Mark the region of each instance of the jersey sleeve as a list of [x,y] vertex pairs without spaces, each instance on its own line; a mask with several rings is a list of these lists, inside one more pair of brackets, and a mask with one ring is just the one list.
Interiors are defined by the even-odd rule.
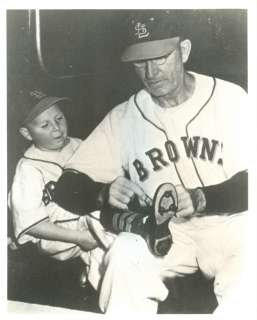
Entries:
[[225,107],[223,104],[222,116],[221,117],[222,128],[223,144],[222,148],[223,158],[223,166],[226,174],[228,178],[230,178],[239,172],[247,170],[248,168],[249,151],[248,148],[249,147],[247,142],[249,138],[249,122],[250,124],[248,98],[246,92],[238,86],[234,86],[233,89],[227,92],[228,96]]
[[33,226],[47,219],[48,215],[46,208],[42,200],[43,191],[44,185],[43,177],[39,170],[21,160],[17,166],[15,175],[11,189],[9,193],[9,197],[8,201],[10,209],[11,209],[13,218],[14,232],[18,242],[21,244],[30,241],[35,241],[35,238],[30,236],[26,232]]
[[72,157],[65,166],[66,169],[74,169],[87,175],[95,181],[103,183],[108,183],[112,181],[118,176],[123,174],[123,169],[122,151],[125,147],[123,147],[124,142],[124,138],[121,131],[122,112],[121,108],[114,108],[93,131],[80,145]]

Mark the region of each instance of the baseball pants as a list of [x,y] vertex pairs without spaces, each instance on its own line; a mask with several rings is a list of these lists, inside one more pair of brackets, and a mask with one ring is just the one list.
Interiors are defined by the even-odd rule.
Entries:
[[[185,223],[174,223],[170,225],[174,243],[170,251],[165,257],[161,258],[154,257],[150,252],[145,241],[140,236],[129,233],[121,233],[113,243],[107,253],[96,249],[91,252],[91,261],[95,261],[90,266],[91,279],[95,279],[94,286],[100,290],[100,296],[99,305],[102,311],[108,313],[148,313],[152,314],[157,312],[158,302],[165,300],[168,294],[168,290],[164,284],[165,279],[191,274],[200,269],[207,278],[214,279],[214,292],[217,298],[219,305],[223,305],[241,277],[244,247],[243,228],[246,218],[246,214],[241,214],[231,217],[225,217],[221,223],[212,223],[210,219],[202,219],[200,226],[194,218]],[[94,277],[98,272],[98,278]]]

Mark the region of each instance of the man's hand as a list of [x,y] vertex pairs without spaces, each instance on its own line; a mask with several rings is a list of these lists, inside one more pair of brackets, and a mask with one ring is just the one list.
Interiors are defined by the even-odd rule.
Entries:
[[177,185],[176,188],[178,199],[178,209],[176,215],[178,218],[182,218],[187,219],[193,217],[191,216],[199,215],[203,212],[206,204],[205,198],[203,192],[199,189],[192,189],[188,190],[186,189],[181,185]]
[[122,176],[121,176],[112,182],[109,188],[109,203],[110,205],[119,209],[127,210],[129,202],[132,200],[134,196],[138,196],[138,199],[140,203],[140,205],[144,207],[152,205],[152,201],[137,184],[126,178]]

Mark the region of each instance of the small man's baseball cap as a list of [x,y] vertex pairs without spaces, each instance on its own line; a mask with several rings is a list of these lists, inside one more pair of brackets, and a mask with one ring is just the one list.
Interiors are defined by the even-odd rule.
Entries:
[[126,62],[130,62],[139,60],[152,59],[167,55],[174,50],[179,42],[179,35],[177,19],[174,13],[172,13],[168,10],[164,10],[160,12],[139,13],[133,16],[129,20],[129,28],[128,45],[122,55],[121,61]]
[[57,103],[63,102],[67,102],[71,103],[71,99],[67,97],[59,97],[49,96],[40,89],[35,89],[30,91],[24,90],[20,90],[19,95],[20,99],[19,104],[19,110],[16,111],[19,113],[19,123],[21,126],[27,124],[37,117],[40,114],[48,109],[52,106]]

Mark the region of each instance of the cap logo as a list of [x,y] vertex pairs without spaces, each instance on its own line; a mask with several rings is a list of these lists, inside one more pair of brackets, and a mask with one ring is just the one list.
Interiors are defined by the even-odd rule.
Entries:
[[139,39],[143,38],[148,37],[150,33],[148,31],[145,24],[144,24],[140,22],[138,22],[135,26],[135,36],[139,37],[137,38]]
[[46,94],[44,93],[40,90],[34,90],[30,92],[30,96],[34,97],[38,99],[42,99],[42,98],[46,97]]

